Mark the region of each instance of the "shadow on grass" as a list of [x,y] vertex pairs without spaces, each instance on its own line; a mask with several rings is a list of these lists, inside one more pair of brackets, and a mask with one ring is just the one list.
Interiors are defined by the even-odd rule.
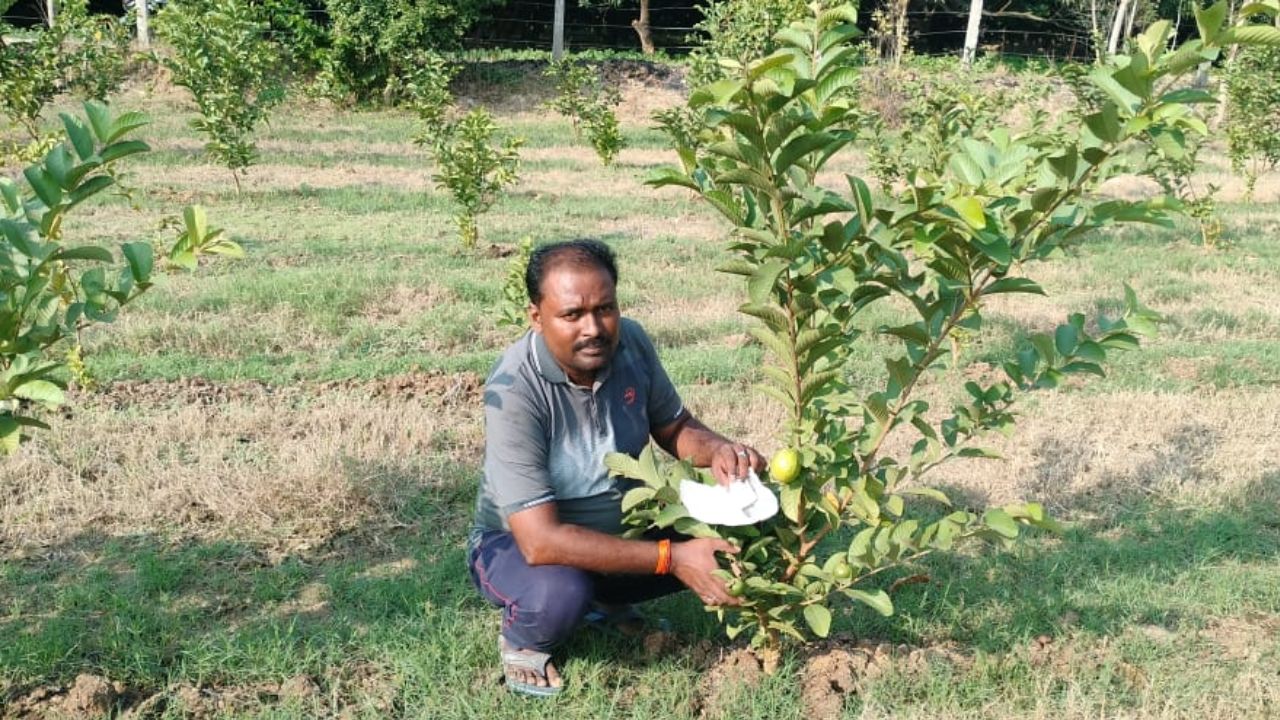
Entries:
[[1280,612],[1275,583],[1280,572],[1274,560],[1280,555],[1280,521],[1274,513],[1280,498],[1280,473],[1272,472],[1210,508],[1157,501],[1146,488],[1105,489],[1067,499],[1072,514],[1094,518],[1073,523],[1060,538],[1041,534],[1021,540],[1009,553],[992,548],[927,558],[916,571],[930,576],[930,582],[906,587],[894,595],[898,616],[886,619],[859,611],[839,629],[859,635],[915,644],[944,637],[986,652],[1005,652],[1043,633],[1051,636],[1080,631],[1100,636],[1115,636],[1131,625],[1200,626],[1213,617],[1248,611]]
[[[0,555],[0,709],[37,684],[67,685],[78,672],[98,673],[146,694],[178,682],[217,686],[272,681],[303,673],[318,678],[350,663],[393,663],[409,646],[424,645],[432,666],[452,672],[449,687],[483,687],[497,672],[492,647],[497,615],[470,587],[462,548],[476,480],[474,467],[458,468],[428,482],[374,466],[353,464],[346,472],[368,483],[371,501],[390,507],[394,522],[360,526],[316,549],[273,559],[258,546],[228,541],[171,540],[158,532],[113,538],[89,530],[35,556]],[[1273,473],[1209,509],[1156,503],[1141,487],[1103,497],[1075,497],[1068,502],[1076,509],[1112,508],[1103,521],[1081,523],[1059,538],[1033,537],[1008,554],[991,551],[931,558],[922,567],[934,580],[895,593],[899,616],[885,619],[859,608],[838,618],[836,630],[894,642],[922,642],[943,636],[988,652],[1003,652],[1041,633],[1057,634],[1071,627],[1107,636],[1135,623],[1195,623],[1219,610],[1275,603],[1274,582],[1251,580],[1250,563],[1273,563],[1280,550],[1280,525],[1273,513],[1280,496],[1280,473]],[[632,669],[667,660],[648,654],[638,642],[578,636],[566,650],[595,664]],[[718,634],[713,621],[688,596],[662,600],[657,611],[671,618],[684,644]],[[1188,591],[1202,583],[1213,585],[1213,592]]]

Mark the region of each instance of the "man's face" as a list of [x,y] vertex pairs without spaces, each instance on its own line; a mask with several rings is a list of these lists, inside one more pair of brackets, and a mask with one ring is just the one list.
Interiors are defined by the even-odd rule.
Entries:
[[587,387],[593,382],[598,371],[608,365],[618,345],[620,317],[613,280],[605,270],[596,267],[571,265],[553,265],[541,281],[542,300],[529,306],[529,316],[532,328],[543,335],[548,349],[572,382]]

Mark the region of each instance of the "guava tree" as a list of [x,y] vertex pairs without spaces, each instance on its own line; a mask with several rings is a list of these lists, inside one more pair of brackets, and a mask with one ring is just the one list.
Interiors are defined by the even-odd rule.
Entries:
[[[1201,36],[1169,52],[1170,23],[1158,22],[1135,40],[1133,54],[1118,56],[1089,77],[1106,98],[1097,111],[1055,127],[1021,131],[954,124],[935,161],[909,170],[904,189],[877,200],[862,179],[848,174],[840,190],[818,182],[829,161],[854,146],[857,125],[854,9],[815,3],[812,16],[777,34],[782,50],[744,65],[726,57],[732,76],[694,91],[688,103],[705,120],[695,143],[675,133],[681,167],[660,169],[649,179],[653,185],[688,187],[734,226],[733,260],[721,269],[745,277],[747,301],[740,310],[758,320],[751,331],[769,358],[760,390],[785,407],[784,451],[772,464],[782,512],[764,524],[736,528],[708,526],[693,519],[679,502],[678,481],[694,472],[682,463],[663,469],[652,454],[609,457],[613,472],[644,481],[622,501],[634,532],[665,526],[693,535],[733,538],[743,549],[721,573],[744,604],[721,612],[731,636],[750,630],[756,645],[776,646],[782,636],[827,635],[831,624],[830,605],[839,595],[890,615],[893,601],[876,582],[881,573],[973,537],[1007,545],[1025,526],[1058,527],[1034,501],[974,512],[952,509],[947,495],[921,482],[929,471],[957,458],[993,456],[979,444],[986,433],[1014,428],[1013,404],[1024,393],[1060,385],[1071,375],[1101,375],[1109,352],[1136,347],[1140,336],[1154,332],[1158,317],[1125,288],[1127,311],[1119,318],[1072,316],[1052,332],[1036,334],[1002,365],[1002,380],[964,383],[965,399],[944,412],[917,396],[923,379],[950,360],[949,343],[959,333],[980,333],[984,306],[994,296],[1045,293],[1028,273],[1069,245],[1115,222],[1167,223],[1176,200],[1096,200],[1090,191],[1115,174],[1140,170],[1154,144],[1173,154],[1193,135],[1208,132],[1191,110],[1212,95],[1180,86],[1179,78],[1233,42],[1278,42],[1275,28],[1226,28],[1224,3],[1196,13]],[[852,349],[869,332],[891,340],[882,382],[872,389],[851,386],[846,377]],[[869,308],[890,303],[907,315],[900,324],[872,326],[863,320]],[[909,454],[893,455],[888,440],[901,432],[915,435]]]
[[[1226,95],[1228,155],[1235,173],[1244,177],[1246,184],[1246,197],[1252,197],[1259,174],[1280,165],[1280,47],[1250,47],[1238,54],[1227,70]],[[1264,0],[1260,2],[1245,4],[1238,13],[1245,18],[1255,14],[1280,13],[1280,1]]]
[[284,99],[285,90],[282,77],[285,70],[284,54],[268,37],[269,24],[255,5],[235,0],[183,0],[170,4],[156,19],[157,34],[170,45],[172,52],[159,60],[173,74],[173,82],[189,90],[200,114],[190,122],[192,127],[207,137],[205,152],[232,172],[237,194],[241,191],[240,175],[257,162],[257,147],[252,133],[266,120],[270,110]]
[[[129,137],[149,121],[142,113],[131,112],[113,116],[105,105],[92,100],[85,104],[85,120],[65,113],[61,114],[66,139],[53,147],[42,160],[24,169],[22,183],[0,176],[0,455],[16,452],[25,431],[48,427],[40,418],[40,410],[54,410],[64,403],[65,371],[75,372],[80,360],[75,344],[80,331],[94,324],[113,322],[119,311],[153,286],[156,259],[151,242],[127,242],[120,247],[121,262],[111,250],[98,246],[68,244],[63,234],[63,221],[75,207],[115,185],[116,162],[149,149],[144,142]],[[194,268],[200,255],[209,253],[238,256],[241,248],[207,225],[202,208],[189,206],[184,212],[182,231],[162,260],[181,268]]]

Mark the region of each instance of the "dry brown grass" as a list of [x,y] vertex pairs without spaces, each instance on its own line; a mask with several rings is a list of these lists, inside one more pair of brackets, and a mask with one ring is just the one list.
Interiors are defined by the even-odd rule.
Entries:
[[[253,384],[231,385],[160,383],[121,386],[79,401],[74,422],[61,422],[5,464],[3,482],[10,492],[0,502],[0,541],[12,546],[48,543],[90,530],[116,535],[147,531],[248,540],[293,549],[306,548],[366,523],[390,523],[404,498],[458,477],[442,469],[460,466],[473,476],[483,447],[476,377],[389,380],[371,384],[273,389]],[[1150,498],[1181,503],[1215,503],[1274,471],[1274,458],[1280,454],[1280,391],[1257,391],[1194,395],[1119,393],[1104,397],[1051,392],[1027,409],[1012,440],[994,436],[988,444],[1004,454],[1005,461],[961,460],[934,473],[931,483],[952,487],[975,502],[996,503],[1036,499],[1067,515],[1093,512],[1112,500]],[[781,409],[749,388],[684,387],[687,404],[710,425],[768,452],[776,448]],[[903,452],[911,439],[903,432],[888,451]]]
[[[1242,202],[1246,200],[1246,185],[1244,180],[1230,172],[1229,167],[1210,164],[1193,175],[1194,189],[1201,194],[1206,192],[1210,183],[1220,188],[1214,196],[1219,202]],[[1156,197],[1162,194],[1159,184],[1149,178],[1126,175],[1110,179],[1100,187],[1100,193],[1106,196],[1132,200]],[[1270,173],[1259,178],[1252,199],[1253,203],[1271,203],[1280,202],[1280,173]],[[1221,154],[1207,153],[1209,159],[1221,162]]]
[[1216,506],[1224,496],[1235,496],[1275,471],[1274,459],[1280,451],[1280,439],[1273,431],[1280,423],[1280,391],[1256,390],[1183,395],[1123,392],[1102,396],[1051,392],[1025,412],[1012,439],[995,436],[987,444],[1004,454],[1004,462],[962,460],[940,469],[934,481],[951,485],[990,503],[1038,499],[1058,511],[1092,512],[1111,500],[1145,499]]
[[482,436],[475,376],[454,377],[414,376],[326,387],[273,389],[255,384],[149,383],[118,386],[99,396],[78,399],[74,422],[60,422],[0,468],[6,493],[0,503],[0,545],[25,546],[53,543],[92,529],[110,535],[153,532],[183,536],[235,538],[298,551],[363,525],[393,523],[398,508],[414,496],[447,489],[458,480],[458,468],[474,468],[479,461]]
[[[404,168],[382,165],[359,163],[345,163],[331,167],[316,167],[290,164],[264,163],[253,166],[240,179],[242,190],[249,193],[276,190],[297,190],[305,185],[315,189],[336,189],[348,187],[382,187],[405,191],[434,192],[430,169],[425,162],[422,168]],[[216,165],[204,164],[159,169],[153,174],[139,174],[139,179],[148,184],[159,184],[174,190],[196,191],[231,182],[229,171]]]

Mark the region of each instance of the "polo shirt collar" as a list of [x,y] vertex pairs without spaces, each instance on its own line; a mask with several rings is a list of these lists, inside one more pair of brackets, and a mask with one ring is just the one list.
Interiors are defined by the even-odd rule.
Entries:
[[[535,364],[540,373],[548,382],[560,384],[572,385],[564,371],[550,352],[541,333],[531,330]],[[613,357],[608,365],[598,372],[593,385],[593,390],[600,387],[608,378],[615,362],[624,348],[625,342],[621,336],[622,332],[621,325],[619,325],[620,338]]]

